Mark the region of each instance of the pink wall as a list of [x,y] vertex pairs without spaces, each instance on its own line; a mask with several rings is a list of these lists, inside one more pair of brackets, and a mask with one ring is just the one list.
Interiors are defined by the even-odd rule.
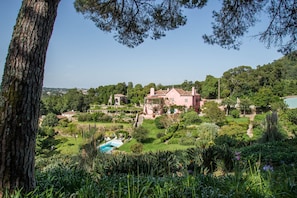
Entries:
[[[167,92],[166,95],[158,96],[159,97],[165,98],[165,105],[169,106],[173,105],[184,106],[188,108],[192,108],[198,111],[200,106],[200,95],[196,93],[194,87],[191,92],[186,92],[180,89],[177,89],[181,92],[179,92],[174,88],[173,88]],[[152,110],[154,105],[144,104],[144,113],[149,114],[149,115],[154,113],[153,112]],[[151,88],[150,93],[148,96],[148,98],[153,97],[155,92],[153,88]]]

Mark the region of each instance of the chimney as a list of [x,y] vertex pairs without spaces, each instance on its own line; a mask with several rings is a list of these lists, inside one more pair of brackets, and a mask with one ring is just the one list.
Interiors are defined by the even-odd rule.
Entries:
[[196,88],[192,87],[192,95],[193,97],[196,93],[195,89]]
[[154,96],[155,94],[154,88],[150,88],[150,96]]

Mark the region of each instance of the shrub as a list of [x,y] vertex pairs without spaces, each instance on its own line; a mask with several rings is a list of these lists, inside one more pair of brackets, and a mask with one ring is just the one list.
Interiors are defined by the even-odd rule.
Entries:
[[215,138],[214,143],[217,145],[226,145],[230,147],[235,147],[238,143],[239,142],[235,139],[227,135],[220,135],[222,136],[217,136],[219,137]]
[[170,125],[167,130],[169,132],[176,132],[178,130],[179,124],[177,123],[173,123],[175,124]]
[[53,137],[55,135],[55,131],[53,127],[45,126],[44,127],[40,127],[39,130],[39,134],[42,136],[46,136]]
[[234,110],[231,110],[230,115],[234,118],[239,118],[240,116],[240,111],[236,109],[232,109]]
[[289,121],[297,125],[297,109],[288,109],[286,112],[287,116]]
[[164,118],[165,120],[164,116],[158,116],[160,117],[155,118],[154,123],[155,121],[155,124],[158,129],[164,129],[165,127]]
[[66,117],[65,119],[63,119],[59,120],[58,125],[65,128],[68,127],[69,121]]
[[77,121],[83,122],[87,121],[92,122],[110,122],[112,121],[112,117],[101,112],[98,112],[94,113],[80,113],[77,118],[79,120]]
[[226,135],[239,141],[243,141],[248,137],[247,133],[247,129],[246,126],[241,126],[235,123],[234,123],[230,125],[226,125],[222,127],[221,128],[219,134],[220,135]]
[[188,111],[190,112],[187,112],[183,114],[182,115],[182,120],[186,127],[187,126],[193,124],[200,124],[202,122],[200,117],[199,116],[197,112],[193,111]]
[[198,126],[197,131],[198,131],[200,140],[212,141],[213,140],[217,137],[218,132],[219,128],[217,125],[210,123],[202,123],[202,124]]
[[137,141],[142,143],[147,139],[148,135],[148,130],[145,128],[141,126],[136,128],[135,128],[132,134],[132,137],[136,139]]
[[143,150],[143,144],[139,143],[138,143],[131,145],[130,150],[134,153],[141,153]]
[[173,134],[174,133],[168,133],[160,139],[162,141],[160,142],[165,142],[171,138],[172,138]]
[[280,127],[278,125],[278,119],[277,112],[273,112],[272,114],[267,114],[266,117],[266,128],[260,141],[263,142],[275,141],[282,140],[284,137],[280,131]]
[[182,137],[181,139],[180,137],[179,144],[184,145],[194,145],[196,140],[195,138],[191,137]]
[[168,144],[179,144],[180,142],[180,138],[171,138],[168,142]]
[[159,139],[160,138],[165,136],[165,133],[164,132],[161,132],[157,133],[156,137]]
[[116,136],[118,137],[123,136],[121,137],[127,138],[129,136],[129,132],[128,132],[124,130],[119,130],[115,132]]
[[53,127],[57,126],[58,122],[58,119],[56,115],[52,113],[48,113],[50,114],[46,115],[42,122],[41,126],[44,127],[44,126]]

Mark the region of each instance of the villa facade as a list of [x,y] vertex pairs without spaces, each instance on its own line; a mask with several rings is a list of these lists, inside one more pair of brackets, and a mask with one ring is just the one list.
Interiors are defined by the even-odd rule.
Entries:
[[191,91],[186,91],[182,89],[174,88],[169,89],[165,90],[159,90],[155,91],[154,88],[150,88],[150,93],[144,99],[144,104],[143,111],[145,115],[160,115],[166,113],[175,113],[179,112],[181,108],[185,110],[189,109],[193,109],[197,112],[199,112],[200,106],[200,101],[201,99],[200,94],[196,93],[196,91],[194,87],[193,86]]

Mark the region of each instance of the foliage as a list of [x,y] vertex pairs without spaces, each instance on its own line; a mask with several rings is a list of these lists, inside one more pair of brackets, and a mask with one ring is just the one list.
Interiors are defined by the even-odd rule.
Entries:
[[207,102],[204,104],[202,112],[206,115],[204,116],[209,119],[209,121],[214,123],[220,125],[225,121],[225,116],[223,111],[219,109],[218,104],[216,102],[210,101],[211,102]]
[[55,129],[53,127],[45,126],[44,127],[40,127],[38,131],[38,134],[42,136],[46,136],[53,137],[55,134]]
[[[186,24],[186,19],[182,12],[181,8],[182,6],[179,1],[169,3],[165,1],[154,3],[141,0],[135,1],[116,1],[112,3],[107,2],[103,3],[99,1],[92,1],[76,0],[74,5],[77,11],[89,18],[95,23],[97,27],[104,31],[112,32],[116,32],[115,38],[117,41],[129,47],[134,47],[142,43],[146,37],[150,37],[154,39],[158,39],[165,35],[164,31],[175,29]],[[196,4],[188,3],[194,5]]]
[[58,126],[63,127],[63,128],[67,127],[70,122],[67,118],[63,119],[60,119],[58,123]]
[[201,91],[201,96],[204,98],[213,99],[217,98],[217,95],[218,79],[210,75],[207,75],[205,81],[204,80],[203,85]]
[[101,112],[97,112],[95,113],[82,113],[78,114],[78,121],[83,122],[88,122],[86,121],[91,122],[89,121],[94,122],[110,122],[112,121],[112,117],[105,114]]
[[141,153],[143,150],[143,144],[139,143],[138,143],[131,145],[130,151],[131,149],[132,153]]
[[287,113],[288,120],[296,125],[297,125],[297,109],[289,109],[287,110],[286,111],[286,115]]
[[145,142],[145,141],[148,137],[148,130],[145,128],[141,126],[140,126],[136,128],[134,128],[133,134],[132,132],[132,137],[136,139],[137,141],[141,143]]
[[168,134],[169,133],[173,133],[177,131],[179,127],[179,123],[175,123],[171,124],[167,129]]
[[236,100],[232,99],[234,98],[226,97],[228,98],[224,98],[222,101],[222,105],[225,105],[226,107],[226,111],[227,109],[226,115],[229,115],[231,108],[234,108],[236,104]]
[[244,98],[240,99],[240,109],[243,113],[245,115],[251,111],[250,106],[252,105],[252,101],[248,98]]
[[195,145],[196,139],[192,137],[181,137],[179,140],[179,144],[184,145]]
[[163,115],[163,116],[156,117],[154,121],[157,128],[160,129],[164,129],[166,126],[166,116]]
[[160,139],[161,142],[165,142],[169,140],[169,139],[173,137],[173,132],[168,132],[170,133],[166,133],[164,136],[163,135]]
[[272,88],[264,87],[262,88],[260,88],[258,92],[255,95],[253,99],[255,105],[263,109],[266,109],[270,107],[270,105],[274,103],[279,101],[280,100],[278,96],[274,95],[271,89]]
[[230,123],[232,124],[222,126],[219,133],[219,136],[225,136],[225,135],[229,137],[234,139],[235,140],[242,142],[249,140],[249,137],[247,135],[247,127],[249,126],[237,124],[235,123]]
[[230,111],[230,115],[234,118],[239,118],[240,116],[240,111],[236,109],[234,109]]
[[218,126],[212,123],[201,123],[203,124],[199,125],[197,129],[199,138],[198,141],[198,145],[202,147],[206,147],[210,146],[216,137],[217,137],[219,128]]
[[42,119],[42,123],[41,126],[45,127],[45,126],[49,127],[53,127],[57,126],[58,122],[58,119],[56,115],[52,113],[48,113],[50,114],[47,114],[43,120]]
[[192,124],[200,124],[202,122],[201,119],[196,111],[192,110],[187,112],[186,112],[181,115],[182,119],[181,121],[184,125],[185,127]]
[[156,137],[159,138],[163,137],[164,135],[165,137],[165,132],[161,132],[157,133]]
[[224,1],[220,11],[213,11],[213,17],[215,21],[212,25],[213,31],[212,35],[203,35],[204,41],[210,44],[217,44],[228,49],[232,48],[237,50],[241,44],[241,38],[249,32],[249,28],[253,27],[258,22],[257,17],[263,14],[268,14],[268,27],[262,31],[257,35],[260,41],[264,43],[269,47],[272,45],[279,47],[279,51],[286,53],[294,51],[296,48],[296,44],[297,40],[295,36],[294,19],[296,6],[294,1],[278,1],[274,0],[269,2],[263,1],[251,1],[247,2],[243,1]]
[[[296,186],[297,182],[296,169],[294,163],[297,156],[296,147],[296,139],[292,140],[280,141],[262,144],[256,144],[243,147],[237,150],[240,154],[238,161],[234,156],[234,151],[226,146],[213,146],[206,149],[196,148],[192,148],[185,151],[163,152],[152,152],[135,155],[120,154],[114,155],[107,155],[99,154],[87,163],[94,164],[92,168],[87,170],[78,165],[74,160],[78,158],[58,157],[44,158],[42,162],[38,160],[36,165],[38,166],[37,175],[38,188],[24,197],[42,197],[46,192],[49,197],[68,197],[72,195],[94,197],[103,197],[107,196],[124,197],[130,196],[167,197],[180,197],[187,196],[192,197],[199,196],[232,197],[236,196],[246,197],[248,196],[253,197],[280,196],[285,193],[287,197],[294,197],[297,192]],[[270,162],[275,171],[267,172],[263,170],[266,162]],[[214,176],[219,173],[221,176]],[[39,167],[41,162],[43,167]]]
[[282,133],[280,132],[280,128],[278,124],[278,117],[277,112],[272,112],[271,114],[267,114],[266,116],[265,131],[263,134],[262,139],[261,137],[261,142],[278,141],[283,139],[284,137]]
[[235,98],[240,97],[240,99],[242,95],[249,95],[252,90],[255,89],[255,81],[251,81],[253,78],[253,71],[252,67],[248,66],[239,66],[234,68],[230,69],[223,73],[222,80],[221,79],[222,83],[223,92],[225,91],[223,90],[228,90],[229,94],[228,97],[231,99],[226,103],[230,105],[234,105],[237,103],[236,102]]

